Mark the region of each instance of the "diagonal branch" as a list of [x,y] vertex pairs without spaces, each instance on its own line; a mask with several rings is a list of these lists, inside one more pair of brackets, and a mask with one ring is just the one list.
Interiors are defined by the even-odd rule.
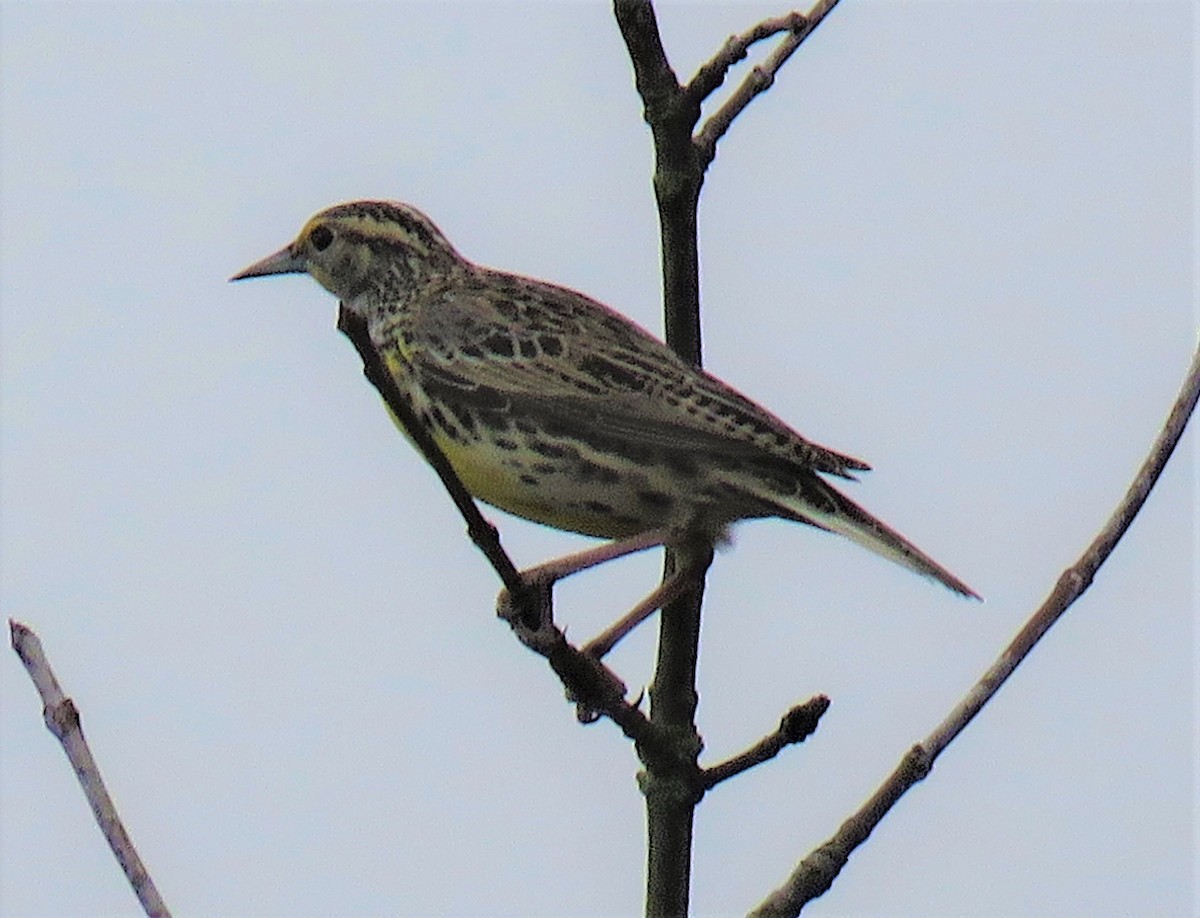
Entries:
[[529,594],[526,584],[512,561],[502,547],[496,527],[484,518],[471,496],[454,471],[448,459],[416,416],[382,363],[371,341],[365,320],[343,307],[339,307],[337,327],[354,345],[363,362],[364,375],[379,392],[385,403],[436,472],[467,524],[469,536],[486,557],[512,596],[519,600]]
[[466,521],[470,535],[506,585],[506,601],[500,611],[524,645],[546,659],[586,718],[595,720],[595,711],[610,718],[637,744],[639,752],[661,761],[674,760],[675,754],[663,731],[653,725],[637,707],[624,701],[625,685],[595,658],[567,642],[561,630],[553,624],[550,588],[541,589],[521,576],[500,543],[498,532],[483,516],[446,457],[404,399],[373,346],[365,322],[343,307],[339,312],[338,327],[354,345],[363,362],[365,376],[379,392],[386,405],[399,420],[435,471]]
[[[777,20],[768,20],[743,35],[731,38],[713,60],[703,65],[684,92],[704,98],[724,80],[724,74],[732,64],[744,57],[749,45],[784,30],[777,27],[782,21],[787,20],[789,33],[761,64],[756,66],[720,108],[708,118],[694,140],[700,161],[705,166],[715,158],[717,143],[729,129],[735,118],[760,94],[770,88],[777,72],[836,5],[839,0],[820,0],[807,15],[795,13]],[[773,30],[759,37],[757,30]]]
[[910,749],[895,770],[861,809],[849,818],[830,839],[803,859],[782,887],[772,893],[750,914],[759,918],[779,918],[797,915],[805,903],[827,891],[855,848],[862,843],[907,790],[928,775],[936,759],[994,695],[1045,634],[1090,585],[1098,569],[1103,565],[1140,511],[1181,438],[1200,396],[1200,352],[1198,348],[1176,401],[1160,433],[1124,497],[1098,535],[1078,559],[1060,577],[1051,592],[993,664],[948,716],[920,743]]
[[80,715],[73,701],[64,694],[45,655],[40,639],[27,625],[9,619],[11,645],[23,663],[41,698],[45,723],[61,744],[75,772],[99,826],[146,914],[152,918],[169,918],[170,914],[145,866],[140,858],[108,792],[82,731]]
[[546,618],[534,629],[518,619],[510,622],[518,638],[526,647],[545,658],[566,689],[570,700],[577,703],[580,722],[592,722],[600,715],[609,717],[635,745],[640,759],[649,766],[669,767],[681,760],[681,749],[669,733],[661,728],[644,715],[636,703],[625,701],[626,688],[619,678],[595,656],[580,650],[567,641],[563,632]]

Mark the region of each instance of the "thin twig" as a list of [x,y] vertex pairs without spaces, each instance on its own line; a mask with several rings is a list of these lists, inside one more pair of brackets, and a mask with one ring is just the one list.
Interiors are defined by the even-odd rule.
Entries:
[[797,32],[806,25],[806,17],[797,11],[779,17],[762,21],[740,35],[730,36],[716,55],[700,67],[685,88],[685,92],[696,100],[702,102],[722,85],[731,68],[745,59],[751,46],[782,32]]
[[947,746],[967,725],[1007,679],[1042,637],[1091,584],[1097,571],[1111,554],[1142,508],[1181,438],[1200,396],[1200,347],[1198,347],[1187,377],[1160,433],[1123,499],[1100,532],[1080,558],[1060,576],[1052,592],[969,694],[922,743],[931,765]]
[[146,914],[155,918],[169,918],[170,914],[145,866],[141,860],[107,790],[82,731],[80,715],[73,701],[65,696],[44,653],[40,639],[27,625],[9,619],[11,645],[22,661],[43,702],[43,716],[48,729],[59,740],[75,772],[99,826]]
[[1200,351],[1199,347],[1172,410],[1125,496],[1097,536],[1075,563],[1065,570],[1046,599],[994,663],[953,710],[921,743],[913,747],[865,805],[845,822],[834,835],[800,862],[783,886],[769,895],[751,914],[757,918],[779,918],[798,915],[804,904],[827,891],[855,848],[863,842],[905,792],[928,775],[936,759],[994,695],[1042,637],[1091,584],[1098,569],[1104,564],[1146,501],[1181,438],[1200,396]]
[[701,772],[701,778],[705,789],[710,789],[719,783],[725,781],[773,758],[789,745],[802,742],[816,730],[821,718],[830,706],[830,699],[823,695],[816,695],[808,701],[789,710],[782,719],[777,729],[741,753]]
[[[838,0],[820,0],[806,16],[796,15],[796,25],[760,65],[755,66],[745,79],[715,113],[709,117],[694,139],[700,162],[707,166],[715,156],[717,143],[728,130],[735,118],[749,105],[752,100],[771,86],[776,74],[783,65],[837,4]],[[719,67],[724,48],[713,61],[705,65],[697,74],[698,79],[703,73],[705,81],[711,81],[709,67]],[[685,91],[690,95],[704,88],[703,84],[694,91],[690,86]]]

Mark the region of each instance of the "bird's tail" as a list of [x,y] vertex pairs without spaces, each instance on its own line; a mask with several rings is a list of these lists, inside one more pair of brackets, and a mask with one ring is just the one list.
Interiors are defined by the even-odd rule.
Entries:
[[805,482],[801,498],[788,510],[801,520],[844,536],[871,551],[917,573],[936,580],[958,594],[975,599],[983,599],[974,590],[894,530],[873,516],[819,477],[815,475]]

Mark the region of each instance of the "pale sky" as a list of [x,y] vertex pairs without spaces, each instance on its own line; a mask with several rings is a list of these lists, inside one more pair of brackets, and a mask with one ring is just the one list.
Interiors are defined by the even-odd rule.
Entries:
[[[426,211],[468,258],[577,287],[660,331],[657,231],[649,181],[652,146],[608,3],[35,3],[0,6],[0,357],[0,607],[40,633],[142,854],[176,915],[637,915],[643,906],[644,818],[632,749],[609,722],[581,728],[544,662],[521,648],[492,613],[497,582],[434,477],[391,424],[334,323],[335,301],[303,276],[229,286],[226,277],[288,242],[311,213],[339,200],[402,199]],[[875,470],[847,490],[986,596],[973,604],[830,535],[779,521],[745,523],[711,569],[702,640],[699,720],[709,765],[759,739],[790,705],[824,691],[834,703],[813,739],[710,793],[697,811],[694,914],[743,914],[835,829],[964,694],[1110,514],[1163,422],[1197,342],[1196,10],[1189,2],[842,2],[721,144],[700,205],[706,366],[817,441],[871,461]],[[1197,912],[1196,436],[1191,430],[1138,521],[1088,593],[855,857],[811,915],[1182,915]],[[137,905],[104,845],[21,666],[10,652],[0,666],[0,912],[7,916],[136,915]],[[654,584],[660,559],[652,555],[583,576],[558,590],[558,617],[575,639],[592,635]],[[685,79],[725,38],[786,6],[660,3],[667,54]],[[592,543],[494,513],[508,549],[524,565]],[[646,627],[611,659],[634,692],[651,680],[655,627]]]

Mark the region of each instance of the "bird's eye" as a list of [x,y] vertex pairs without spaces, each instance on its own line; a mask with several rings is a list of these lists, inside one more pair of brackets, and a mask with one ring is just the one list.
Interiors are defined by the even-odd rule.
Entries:
[[321,225],[314,228],[309,235],[309,239],[314,249],[319,252],[323,251],[329,247],[333,242],[334,236],[333,232],[326,226]]

